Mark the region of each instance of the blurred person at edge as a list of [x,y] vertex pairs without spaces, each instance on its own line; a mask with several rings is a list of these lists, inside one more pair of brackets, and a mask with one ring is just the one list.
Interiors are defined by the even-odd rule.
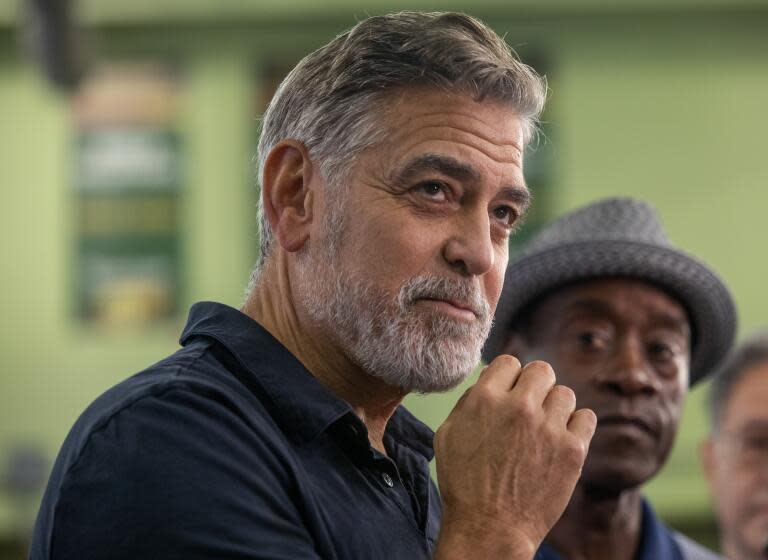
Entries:
[[657,517],[639,489],[664,465],[675,437],[688,387],[700,381],[719,363],[732,344],[736,324],[735,309],[728,289],[708,267],[671,245],[654,210],[642,201],[626,198],[610,198],[588,205],[553,222],[538,234],[509,265],[492,332],[482,354],[488,361],[503,352],[513,353],[523,361],[545,360],[557,371],[558,381],[572,388],[579,404],[596,412],[598,424],[583,471],[570,502],[539,551],[539,560],[664,560],[717,558],[713,553],[667,527]]
[[[510,236],[530,199],[523,177],[523,152],[544,103],[544,80],[515,57],[503,40],[481,22],[459,13],[403,13],[368,18],[301,61],[284,80],[265,114],[259,148],[261,257],[241,310],[210,302],[195,304],[181,338],[182,350],[104,393],[78,420],[58,456],[37,520],[31,554],[33,560],[75,558],[489,558],[530,559],[566,505],[578,477],[596,421],[591,410],[575,410],[574,392],[557,384],[550,366],[501,357],[487,367],[435,435],[399,404],[408,393],[444,391],[462,382],[478,362],[503,282]],[[434,441],[440,495],[428,475]]]
[[758,560],[768,558],[768,330],[754,334],[737,348],[714,377],[710,390],[711,433],[700,448],[702,464],[713,496],[720,530],[721,548],[726,557],[732,560]]

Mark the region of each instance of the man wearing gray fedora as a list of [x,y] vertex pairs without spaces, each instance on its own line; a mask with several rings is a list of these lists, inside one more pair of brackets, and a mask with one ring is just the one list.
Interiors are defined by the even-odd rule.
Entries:
[[717,366],[732,344],[736,325],[735,307],[727,287],[709,267],[670,244],[654,210],[644,202],[625,198],[602,200],[561,217],[539,233],[508,266],[503,293],[496,311],[494,327],[482,353],[487,362],[502,354],[516,355],[523,363],[539,360],[550,362],[561,383],[574,389],[579,406],[590,407],[597,415],[598,425],[582,474],[566,511],[548,535],[538,553],[537,560],[649,560],[718,558],[714,554],[662,524],[639,488],[661,469],[670,452],[681,416],[684,398],[689,387],[702,380]]

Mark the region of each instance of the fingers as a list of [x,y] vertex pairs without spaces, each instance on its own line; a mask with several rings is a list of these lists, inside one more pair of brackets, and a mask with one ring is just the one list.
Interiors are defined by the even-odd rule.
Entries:
[[[482,371],[476,385],[462,397],[435,436],[436,469],[446,517],[465,520],[481,519],[484,526],[501,526],[507,536],[509,527],[517,528],[519,534],[527,534],[531,543],[540,542],[564,510],[580,475],[596,422],[594,414],[588,410],[575,411],[576,399],[572,389],[557,385],[553,369],[545,362],[533,362],[522,368],[518,360],[510,356],[500,356]],[[478,534],[473,522],[469,528],[472,534]]]
[[527,396],[531,403],[540,406],[548,396],[555,385],[556,381],[555,373],[552,368],[548,363],[541,361],[533,361],[526,365],[520,373],[515,387],[515,391]]
[[590,409],[575,410],[577,404],[574,392],[568,387],[556,384],[556,377],[551,365],[542,361],[534,361],[522,367],[517,357],[503,355],[498,357],[483,369],[475,386],[462,395],[456,408],[477,388],[476,394],[485,393],[493,393],[497,395],[507,394],[510,398],[522,397],[528,405],[534,407],[541,406],[544,410],[548,421],[560,426],[567,425],[567,429],[582,441],[588,443],[594,434],[596,426],[596,417]]
[[596,417],[593,411],[589,409],[576,410],[576,395],[570,388],[560,385],[555,385],[545,399],[544,408],[549,422],[557,426],[566,426],[567,431],[574,435],[581,450],[578,455],[580,461],[583,461],[596,428]]
[[[477,393],[488,392],[501,396],[522,397],[529,406],[536,407],[543,406],[547,410],[552,412],[563,424],[567,422],[575,407],[575,397],[570,389],[556,385],[556,377],[552,368],[548,363],[541,361],[534,361],[522,367],[518,359],[508,355],[501,355],[483,369],[476,385],[478,389]],[[467,397],[466,392],[460,401]]]
[[548,417],[554,422],[561,426],[568,423],[576,407],[576,397],[573,391],[568,387],[561,385],[554,385],[549,392],[544,400],[543,407]]
[[568,430],[584,441],[589,442],[594,435],[597,424],[597,419],[595,413],[589,409],[580,409],[573,413],[567,426]]
[[516,383],[521,371],[521,363],[517,358],[507,355],[501,355],[492,361],[481,373],[475,386],[484,388],[492,392],[508,392]]

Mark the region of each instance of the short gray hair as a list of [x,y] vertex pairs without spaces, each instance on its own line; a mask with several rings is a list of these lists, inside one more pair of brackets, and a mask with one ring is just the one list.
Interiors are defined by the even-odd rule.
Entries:
[[747,372],[757,365],[768,364],[768,330],[761,330],[751,336],[737,347],[729,356],[713,377],[708,400],[708,405],[711,418],[713,432],[717,433],[722,422],[725,408],[735,388]]
[[[400,12],[366,19],[299,62],[281,83],[264,114],[258,150],[258,178],[262,181],[265,159],[274,146],[284,138],[301,141],[318,164],[326,184],[339,186],[353,165],[355,156],[383,140],[387,131],[382,118],[387,103],[397,91],[409,88],[428,88],[469,95],[477,101],[489,100],[509,105],[523,122],[525,142],[529,140],[534,131],[546,97],[546,82],[530,67],[522,63],[502,38],[480,21],[461,13],[434,13]],[[273,235],[260,200],[259,209],[261,254],[256,273],[268,255],[272,244]]]

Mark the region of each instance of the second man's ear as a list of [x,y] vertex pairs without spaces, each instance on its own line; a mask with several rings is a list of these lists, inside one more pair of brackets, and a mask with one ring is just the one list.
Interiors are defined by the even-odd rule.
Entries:
[[266,158],[262,179],[263,208],[275,238],[281,247],[287,252],[295,252],[301,249],[309,238],[314,212],[314,194],[311,185],[314,169],[308,151],[303,143],[293,140],[283,140],[273,147]]

